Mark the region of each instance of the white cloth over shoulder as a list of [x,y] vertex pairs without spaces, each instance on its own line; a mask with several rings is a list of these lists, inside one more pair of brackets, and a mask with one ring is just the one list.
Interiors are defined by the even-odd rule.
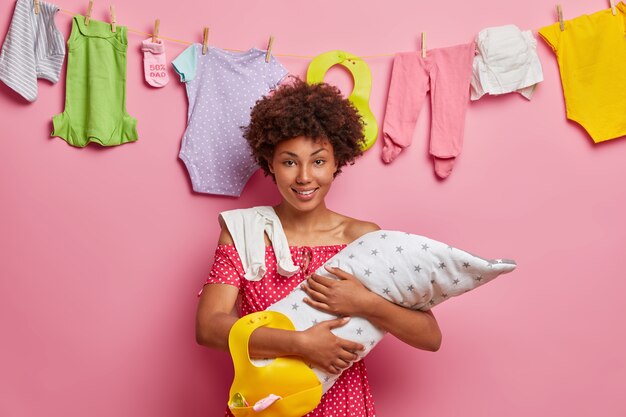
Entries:
[[277,271],[281,276],[289,277],[298,272],[300,268],[293,263],[287,239],[280,220],[271,206],[258,206],[253,208],[232,210],[219,213],[230,233],[239,256],[245,273],[244,278],[250,281],[260,281],[266,272],[265,257],[265,246],[264,234],[267,234],[272,244],[277,260]]
[[477,54],[474,58],[471,82],[471,100],[477,100],[486,94],[497,95],[516,92],[530,100],[536,85],[544,79],[541,64],[536,51],[537,42],[531,31],[521,31],[516,25],[505,25],[503,26],[486,28],[479,32],[476,40]]

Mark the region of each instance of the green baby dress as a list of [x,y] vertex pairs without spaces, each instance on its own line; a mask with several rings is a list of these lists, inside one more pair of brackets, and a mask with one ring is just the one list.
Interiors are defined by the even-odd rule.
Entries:
[[93,20],[86,27],[84,16],[77,15],[73,18],[71,35],[68,41],[68,62],[67,69],[65,111],[53,117],[53,129],[52,136],[59,136],[72,146],[83,147],[92,142],[105,146],[114,146],[138,140],[136,128],[137,120],[126,113],[126,74],[127,28],[123,26],[116,26],[116,32],[112,32],[110,23]]

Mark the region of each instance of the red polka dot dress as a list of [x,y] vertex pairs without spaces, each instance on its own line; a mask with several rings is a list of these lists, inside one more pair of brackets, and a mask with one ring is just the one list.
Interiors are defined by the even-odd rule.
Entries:
[[[239,288],[240,298],[238,309],[241,316],[265,309],[288,294],[303,281],[306,276],[313,272],[347,245],[289,247],[294,264],[300,267],[300,271],[289,278],[279,275],[277,271],[276,258],[272,247],[267,245],[265,254],[266,272],[260,281],[245,280],[243,267],[234,245],[217,245],[214,263],[207,280],[207,284],[217,283],[234,285]],[[362,360],[355,363],[341,375],[324,395],[318,407],[305,416],[309,417],[370,417],[375,416],[374,405],[364,362]],[[233,416],[227,408],[225,416]]]

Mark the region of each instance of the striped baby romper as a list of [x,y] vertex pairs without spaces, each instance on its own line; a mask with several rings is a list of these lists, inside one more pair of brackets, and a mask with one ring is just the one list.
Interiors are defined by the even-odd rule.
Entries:
[[0,54],[0,78],[5,84],[31,102],[36,101],[38,92],[37,83],[38,78],[46,79],[53,83],[58,82],[65,54],[65,47],[62,33],[57,29],[54,19],[59,9],[56,5],[40,1],[40,12],[35,15],[33,0],[17,0],[15,6],[13,17]]

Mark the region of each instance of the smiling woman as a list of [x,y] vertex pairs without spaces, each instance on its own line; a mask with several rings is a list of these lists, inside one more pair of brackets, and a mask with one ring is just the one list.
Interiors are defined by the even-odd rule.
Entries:
[[[263,310],[288,294],[324,263],[348,244],[366,233],[380,229],[376,224],[351,218],[332,211],[326,207],[325,198],[341,169],[362,154],[363,125],[356,110],[337,88],[322,83],[310,85],[296,79],[291,83],[280,87],[272,95],[259,100],[251,113],[251,123],[245,130],[245,136],[258,163],[267,175],[271,175],[283,199],[273,210],[289,244],[289,256],[297,268],[288,276],[279,275],[281,259],[277,259],[278,248],[271,247],[269,236],[265,235],[266,246],[264,253],[258,253],[259,259],[245,259],[246,263],[264,262],[266,269],[261,279],[248,279],[228,228],[223,224],[213,266],[200,298],[196,320],[197,342],[208,347],[228,351],[228,335],[239,316]],[[324,305],[340,306],[334,312],[339,318],[320,322],[305,330],[295,331],[264,327],[255,330],[249,340],[249,355],[254,358],[294,356],[330,374],[341,374],[319,405],[306,416],[375,416],[374,406],[364,363],[355,352],[365,349],[363,345],[336,336],[331,329],[345,325],[353,315],[362,317],[414,347],[427,350],[437,350],[441,341],[441,334],[433,313],[404,309],[371,292],[356,279],[345,279],[329,291],[323,293],[312,290],[307,294],[324,309]]]

